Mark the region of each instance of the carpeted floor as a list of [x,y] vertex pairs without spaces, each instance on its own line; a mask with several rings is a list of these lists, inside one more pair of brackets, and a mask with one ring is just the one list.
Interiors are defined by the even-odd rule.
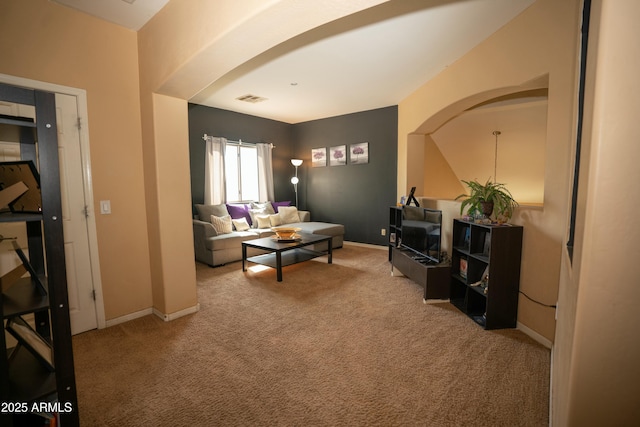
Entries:
[[103,330],[92,331],[73,337],[81,426],[547,426],[548,422],[550,351],[517,330],[484,331],[448,303],[422,304],[421,288],[404,277],[391,277],[385,250],[348,245],[334,252],[333,265],[326,264],[326,257],[285,268],[282,283],[277,283],[274,269],[242,272],[240,262],[217,268],[197,265],[199,312],[167,323],[152,315]]

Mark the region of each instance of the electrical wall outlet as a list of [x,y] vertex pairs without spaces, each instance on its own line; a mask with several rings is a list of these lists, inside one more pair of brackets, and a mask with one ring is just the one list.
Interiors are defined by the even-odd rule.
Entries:
[[382,236],[386,236],[386,229],[384,228],[381,229],[381,234]]

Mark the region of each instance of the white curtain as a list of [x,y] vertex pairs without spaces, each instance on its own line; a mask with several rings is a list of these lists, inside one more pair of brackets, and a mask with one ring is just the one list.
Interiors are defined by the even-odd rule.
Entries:
[[227,139],[226,138],[206,136],[205,173],[204,205],[214,205],[224,203],[227,201],[226,191],[225,170],[224,163]]
[[273,177],[272,154],[273,145],[269,143],[257,143],[258,167],[258,179],[259,201],[274,201],[274,182]]

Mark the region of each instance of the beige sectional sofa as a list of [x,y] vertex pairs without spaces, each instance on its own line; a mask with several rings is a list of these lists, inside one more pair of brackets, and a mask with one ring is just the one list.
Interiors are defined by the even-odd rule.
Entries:
[[[332,236],[332,248],[339,248],[343,246],[344,230],[344,225],[321,222],[312,222],[310,211],[300,211],[296,208],[276,203],[267,202],[261,203],[206,205],[195,205],[197,213],[193,221],[194,245],[196,260],[213,267],[222,265],[242,259],[242,241],[273,235],[272,226],[284,225],[301,228],[301,232],[326,235]],[[324,248],[315,248],[321,250]]]

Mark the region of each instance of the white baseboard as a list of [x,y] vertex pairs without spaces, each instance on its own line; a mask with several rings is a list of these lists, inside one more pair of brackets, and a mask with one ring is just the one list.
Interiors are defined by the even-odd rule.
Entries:
[[148,315],[153,314],[152,308],[142,310],[109,320],[106,320],[105,327],[109,327],[113,326],[143,317]]
[[174,313],[164,314],[154,308],[150,308],[142,310],[109,320],[105,321],[105,327],[110,327],[153,314],[166,321],[170,321],[199,311],[199,303],[194,306]]
[[184,316],[195,313],[199,310],[199,302],[195,306],[184,309],[173,313],[165,314],[154,308],[152,313],[159,317],[165,321],[171,321]]
[[549,340],[533,330],[519,322],[517,322],[516,328],[526,334],[539,343],[547,348],[552,349],[553,343]]

